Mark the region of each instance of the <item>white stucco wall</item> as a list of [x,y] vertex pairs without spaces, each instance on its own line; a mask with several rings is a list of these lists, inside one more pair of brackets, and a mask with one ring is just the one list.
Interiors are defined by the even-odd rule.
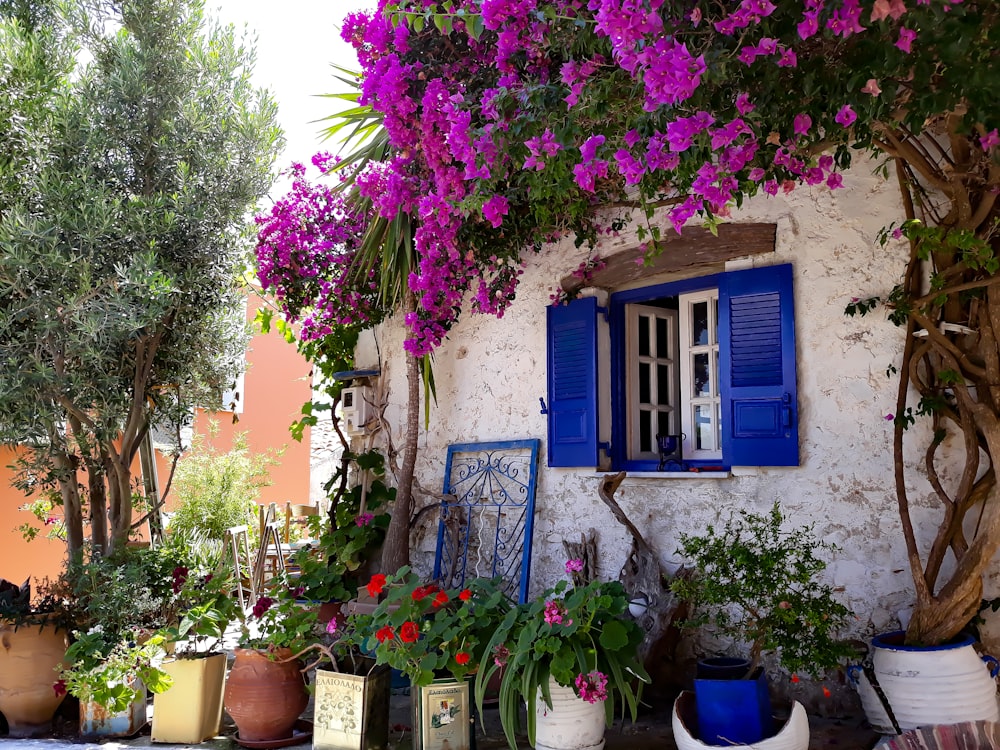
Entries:
[[[912,601],[911,584],[894,496],[892,468],[892,425],[884,416],[895,411],[896,379],[886,377],[886,368],[901,359],[902,333],[879,311],[860,319],[842,314],[851,297],[885,293],[900,279],[907,250],[901,243],[880,249],[874,241],[879,228],[903,217],[895,186],[872,175],[871,165],[860,165],[845,176],[844,190],[798,188],[788,196],[760,196],[749,203],[731,219],[777,224],[776,252],[751,259],[753,266],[794,263],[801,467],[760,470],[753,475],[716,479],[627,478],[615,498],[670,569],[683,562],[675,553],[679,533],[695,533],[739,507],[764,512],[777,499],[792,525],[815,522],[819,535],[841,547],[826,572],[857,616],[857,636],[891,628]],[[598,529],[602,577],[617,578],[631,540],[596,495],[601,474],[591,470],[545,468],[546,417],[539,412],[539,396],[546,396],[545,310],[552,288],[587,256],[586,248],[575,249],[569,239],[529,258],[514,304],[501,320],[481,315],[467,316],[452,332],[433,358],[438,400],[428,430],[421,435],[417,474],[422,485],[439,490],[448,443],[541,437],[543,446],[537,497],[532,574],[533,590],[544,588],[563,574],[562,541],[592,527]],[[389,406],[386,412],[397,448],[402,442],[406,390],[399,355],[405,333],[396,321],[375,333],[382,356],[395,361],[388,371]],[[911,496],[919,536],[927,542],[937,527],[929,487],[917,485]],[[413,550],[416,567],[430,570],[434,540],[429,537]],[[358,363],[367,365],[378,360],[372,336],[359,347]],[[597,251],[607,256],[613,247],[636,245],[634,238],[622,235]],[[668,281],[668,277],[650,277],[649,283]]]

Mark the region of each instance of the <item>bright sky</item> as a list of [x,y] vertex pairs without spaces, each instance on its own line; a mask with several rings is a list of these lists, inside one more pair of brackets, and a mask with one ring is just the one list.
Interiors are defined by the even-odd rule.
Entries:
[[285,153],[278,160],[279,168],[284,169],[292,160],[307,163],[312,154],[324,147],[335,150],[333,141],[321,146],[317,133],[325,126],[315,121],[333,113],[341,105],[338,101],[315,96],[324,93],[342,93],[346,87],[334,77],[333,63],[356,71],[358,65],[353,49],[340,39],[340,25],[344,17],[352,12],[374,8],[376,0],[229,0],[206,0],[206,12],[224,23],[232,23],[240,32],[244,27],[257,36],[255,77],[257,84],[271,89],[279,105],[279,122],[287,138]]

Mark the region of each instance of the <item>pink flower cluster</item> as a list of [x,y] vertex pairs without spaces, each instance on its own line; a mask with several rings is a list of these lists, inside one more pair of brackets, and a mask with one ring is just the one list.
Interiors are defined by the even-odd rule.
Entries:
[[563,603],[549,600],[547,600],[544,605],[543,618],[546,624],[551,625],[572,625],[572,620],[565,619],[567,613]]
[[[516,294],[522,249],[569,231],[596,233],[591,223],[560,213],[569,204],[597,206],[628,191],[669,203],[668,220],[678,233],[699,212],[724,217],[735,202],[758,191],[773,195],[801,184],[842,187],[839,161],[814,153],[816,145],[863,129],[867,108],[879,105],[888,80],[876,78],[828,102],[829,113],[800,112],[776,121],[773,101],[751,101],[757,71],[789,81],[816,43],[882,33],[892,56],[911,55],[922,29],[905,0],[747,0],[716,4],[668,3],[656,0],[454,0],[448,15],[453,28],[445,41],[431,22],[415,32],[411,16],[394,10],[438,12],[439,6],[425,0],[411,5],[382,0],[373,14],[352,13],[344,22],[342,35],[357,51],[362,71],[360,103],[380,112],[394,153],[388,162],[370,166],[355,177],[361,195],[372,200],[369,214],[345,203],[338,190],[306,180],[304,167],[295,166],[293,190],[258,221],[257,259],[261,281],[302,327],[305,338],[321,336],[337,324],[368,324],[379,318],[376,277],[360,277],[350,262],[360,237],[375,214],[391,219],[402,211],[415,219],[416,264],[407,282],[417,298],[417,309],[407,315],[407,350],[418,357],[437,348],[465,308],[501,316]],[[620,132],[595,129],[605,115],[608,80],[613,94],[626,84],[641,93],[641,111]],[[996,129],[984,129],[978,139],[984,151],[1000,146]],[[945,11],[962,0],[917,0],[917,6],[940,5]],[[708,67],[726,61],[731,84]],[[540,223],[537,235],[516,233],[533,220]],[[474,37],[469,19],[478,19],[486,31]],[[567,44],[570,34],[588,35],[582,44]],[[315,164],[327,172],[328,156]]]
[[576,691],[579,697],[591,704],[606,700],[608,696],[607,689],[607,676],[599,671],[594,670],[586,674],[579,674],[575,679],[574,683]]

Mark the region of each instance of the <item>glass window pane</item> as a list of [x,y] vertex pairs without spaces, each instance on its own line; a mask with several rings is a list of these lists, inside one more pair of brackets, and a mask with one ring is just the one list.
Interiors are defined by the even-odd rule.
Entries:
[[659,411],[657,414],[657,434],[663,435],[674,434],[671,428],[671,412]]
[[693,354],[693,397],[711,396],[711,377],[709,361],[710,352]]
[[717,333],[719,316],[718,318],[718,310],[719,302],[717,297],[713,301],[713,318],[714,324],[713,328],[711,332],[711,339],[713,344],[718,342]]
[[691,307],[692,341],[693,345],[706,345],[710,343],[709,334],[709,317],[708,302],[695,302]]
[[716,450],[715,435],[715,430],[713,425],[712,414],[715,409],[714,405],[708,404],[698,405],[694,406],[695,420],[695,447],[699,450]]
[[643,357],[650,356],[650,336],[649,317],[640,315],[638,319],[638,354]]
[[651,403],[651,368],[649,363],[644,362],[640,362],[638,370],[639,384],[639,403],[643,404],[647,404]]
[[670,381],[671,381],[670,374],[671,367],[669,365],[661,364],[657,366],[657,403],[660,405],[668,405],[672,404]]
[[645,410],[639,411],[639,448],[640,452],[647,453],[653,451],[652,424],[651,413]]
[[668,321],[663,318],[656,318],[656,356],[660,358],[666,358],[670,356],[670,349],[668,345]]

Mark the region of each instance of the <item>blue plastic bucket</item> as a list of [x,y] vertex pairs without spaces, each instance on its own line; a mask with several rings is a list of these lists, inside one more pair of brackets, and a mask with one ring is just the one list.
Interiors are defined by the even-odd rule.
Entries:
[[715,745],[751,744],[773,735],[773,724],[767,679],[762,668],[758,668],[752,679],[695,679],[695,699],[697,711],[699,737],[703,743]]

